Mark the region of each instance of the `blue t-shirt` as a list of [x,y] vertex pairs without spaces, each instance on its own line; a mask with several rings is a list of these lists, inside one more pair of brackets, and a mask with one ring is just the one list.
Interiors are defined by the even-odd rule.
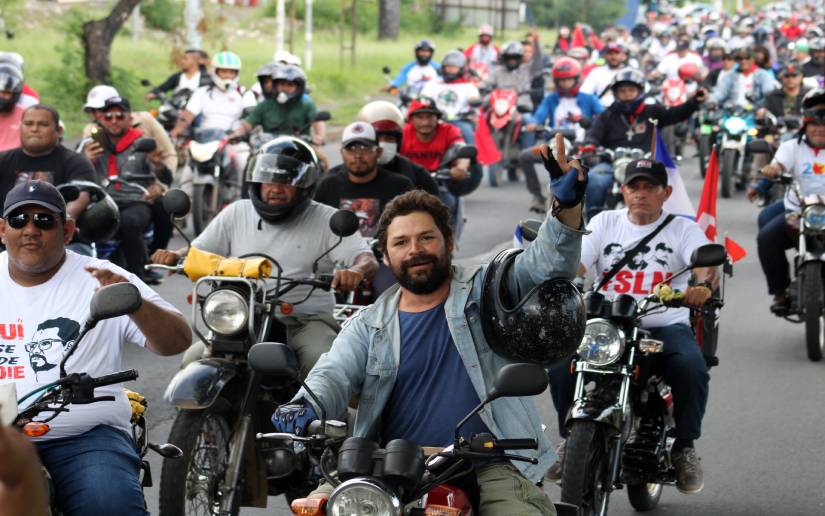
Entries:
[[[398,312],[401,336],[399,369],[392,393],[383,414],[383,437],[386,442],[399,437],[424,446],[445,446],[452,443],[456,424],[480,402],[479,398],[472,385],[468,374],[449,331],[443,303],[424,312]],[[490,432],[477,414],[462,427],[461,435],[468,437],[473,433]]]

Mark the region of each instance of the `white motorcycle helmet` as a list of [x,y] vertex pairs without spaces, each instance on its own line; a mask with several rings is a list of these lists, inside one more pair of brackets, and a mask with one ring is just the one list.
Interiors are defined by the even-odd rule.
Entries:
[[[212,67],[210,73],[214,85],[219,89],[223,91],[227,91],[232,88],[237,87],[239,82],[241,66],[241,60],[239,56],[233,52],[223,51],[214,55],[211,63]],[[217,71],[219,69],[235,70],[237,72],[234,78],[228,79],[223,79],[218,76]]]

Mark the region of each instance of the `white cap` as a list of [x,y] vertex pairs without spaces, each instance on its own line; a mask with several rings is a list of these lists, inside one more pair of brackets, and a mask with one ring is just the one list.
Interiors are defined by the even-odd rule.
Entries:
[[355,142],[360,142],[375,145],[377,145],[376,133],[372,125],[364,122],[354,122],[346,127],[343,132],[341,143],[343,148],[349,144]]
[[276,63],[291,64],[289,65],[301,66],[301,59],[296,55],[284,50],[280,50],[275,52],[273,59]]
[[478,35],[480,36],[483,35],[494,36],[494,31],[493,27],[489,24],[484,24],[479,27]]
[[83,107],[84,110],[95,109],[102,109],[108,99],[115,97],[120,97],[119,93],[114,87],[107,85],[97,85],[91,89],[87,95],[86,102]]

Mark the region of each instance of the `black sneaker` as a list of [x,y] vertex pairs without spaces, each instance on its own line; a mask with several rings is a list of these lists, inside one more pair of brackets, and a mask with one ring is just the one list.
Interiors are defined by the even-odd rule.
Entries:
[[787,314],[789,310],[790,306],[790,299],[787,292],[783,292],[774,296],[772,304],[770,308],[771,312],[779,316],[783,316]]
[[684,448],[677,452],[672,453],[671,459],[676,471],[676,486],[679,491],[686,494],[692,494],[700,492],[703,487],[703,472],[701,467],[700,460],[694,448]]

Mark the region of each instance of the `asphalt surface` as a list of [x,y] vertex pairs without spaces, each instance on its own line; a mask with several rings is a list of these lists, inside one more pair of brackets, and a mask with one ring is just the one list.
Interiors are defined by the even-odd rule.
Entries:
[[[818,395],[825,391],[825,363],[810,363],[805,355],[803,327],[774,317],[768,310],[770,301],[756,255],[755,234],[757,210],[740,193],[731,198],[718,200],[718,226],[721,238],[726,232],[748,250],[748,256],[736,264],[734,277],[726,282],[726,305],[722,312],[719,351],[720,365],[711,371],[711,391],[701,439],[696,443],[705,473],[705,489],[697,495],[682,495],[673,488],[666,488],[658,508],[650,514],[675,515],[825,515],[825,441],[821,435],[825,424],[825,411]],[[526,209],[529,198],[522,181],[493,188],[483,185],[466,200],[467,225],[456,258],[473,262],[506,245],[518,220],[531,216]],[[158,443],[166,438],[176,411],[162,400],[163,391],[180,364],[180,357],[162,358],[140,350],[127,351],[125,366],[138,369],[141,376],[134,386],[149,399],[150,436]],[[185,301],[191,285],[183,276],[173,276],[156,290],[191,318],[191,308]],[[702,185],[695,158],[687,158],[679,165],[692,199],[697,205]],[[535,398],[551,439],[557,439],[556,418],[548,393]],[[269,509],[242,509],[241,515],[290,515],[283,497],[269,498]],[[151,458],[157,487],[145,489],[151,512],[156,515],[161,463],[156,456]],[[611,514],[633,514],[625,493],[618,490],[611,498]],[[559,488],[548,485],[546,490],[555,501],[559,499]],[[331,157],[337,155],[335,149],[329,149]]]

